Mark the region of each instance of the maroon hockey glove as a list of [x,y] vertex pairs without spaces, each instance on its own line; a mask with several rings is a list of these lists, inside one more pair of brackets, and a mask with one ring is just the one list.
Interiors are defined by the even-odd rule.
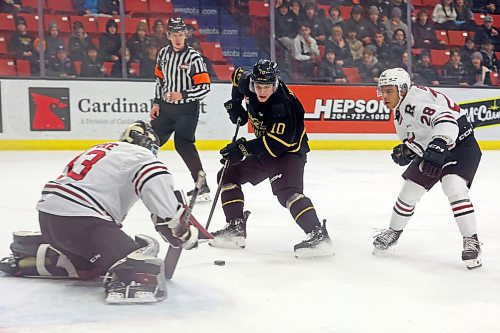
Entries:
[[423,156],[423,160],[421,169],[422,173],[432,178],[437,178],[441,174],[442,168],[445,163],[446,159],[449,157],[450,153],[447,147],[445,139],[436,138],[430,142]]
[[230,164],[235,164],[242,160],[246,156],[250,155],[247,145],[246,138],[240,138],[233,142],[232,142],[219,151],[222,157],[229,160]]
[[400,144],[396,146],[393,149],[391,156],[394,162],[399,165],[402,166],[408,165],[413,159],[416,156],[414,152],[404,144]]

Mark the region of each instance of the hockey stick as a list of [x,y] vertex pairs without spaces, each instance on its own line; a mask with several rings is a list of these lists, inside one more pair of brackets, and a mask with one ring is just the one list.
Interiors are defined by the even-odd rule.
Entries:
[[[164,275],[166,279],[171,279],[174,273],[182,251],[182,246],[174,247],[170,245],[164,260]],[[191,223],[191,221],[195,219],[191,215],[195,202],[200,190],[203,185],[205,181],[206,175],[204,171],[200,170],[198,174],[198,178],[195,184],[195,188],[191,197],[188,208],[187,206],[182,217],[182,221],[179,223]],[[203,234],[205,233],[200,230]]]
[[[226,159],[223,167],[219,181],[218,187],[212,205],[208,218],[205,228],[207,231],[210,224],[216,205],[222,188],[224,175],[229,165],[229,159]],[[231,142],[235,142],[238,134],[241,121],[241,117],[238,117],[237,120],[236,125],[236,129],[234,135]]]

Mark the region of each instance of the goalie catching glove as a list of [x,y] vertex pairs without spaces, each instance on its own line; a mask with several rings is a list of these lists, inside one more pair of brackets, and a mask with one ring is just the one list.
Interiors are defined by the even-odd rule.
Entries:
[[199,230],[189,222],[189,217],[186,221],[186,207],[179,203],[178,209],[174,217],[163,219],[155,215],[150,216],[155,226],[156,231],[158,231],[164,240],[174,247],[181,247],[184,249],[189,250],[198,247],[198,240]]

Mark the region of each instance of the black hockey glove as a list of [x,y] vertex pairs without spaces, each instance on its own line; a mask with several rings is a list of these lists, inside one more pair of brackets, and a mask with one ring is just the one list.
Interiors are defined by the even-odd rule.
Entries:
[[400,144],[396,146],[393,149],[391,156],[394,162],[399,165],[402,166],[408,165],[413,159],[416,155],[409,147],[404,144]]
[[235,141],[227,145],[227,146],[220,150],[220,153],[224,159],[228,159],[230,164],[235,164],[242,160],[246,156],[250,155],[247,145],[246,138],[240,138]]
[[423,161],[421,165],[421,169],[422,173],[432,178],[437,178],[441,174],[442,168],[445,163],[445,160],[449,157],[450,153],[447,147],[445,139],[436,138],[430,142],[428,146],[423,155]]
[[241,101],[235,100],[230,100],[226,102],[225,101],[224,106],[229,115],[229,117],[232,123],[235,124],[237,123],[237,119],[239,118],[241,119],[240,123],[240,127],[241,126],[247,123],[248,119],[248,114],[241,104]]

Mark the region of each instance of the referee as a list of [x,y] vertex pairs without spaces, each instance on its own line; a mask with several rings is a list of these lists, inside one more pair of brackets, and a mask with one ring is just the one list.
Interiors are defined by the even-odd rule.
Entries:
[[[173,17],[168,20],[167,34],[171,44],[164,47],[159,51],[155,68],[155,74],[157,82],[153,106],[150,112],[151,124],[160,139],[160,146],[164,145],[169,139],[173,132],[175,132],[174,139],[175,148],[189,169],[192,177],[196,183],[198,171],[203,170],[200,158],[195,146],[195,134],[199,117],[199,101],[205,97],[210,91],[210,78],[207,72],[206,66],[201,55],[190,46],[186,45],[187,27],[181,17]],[[205,182],[199,193],[200,200],[210,200],[208,187]],[[191,191],[186,194],[191,195]]]

